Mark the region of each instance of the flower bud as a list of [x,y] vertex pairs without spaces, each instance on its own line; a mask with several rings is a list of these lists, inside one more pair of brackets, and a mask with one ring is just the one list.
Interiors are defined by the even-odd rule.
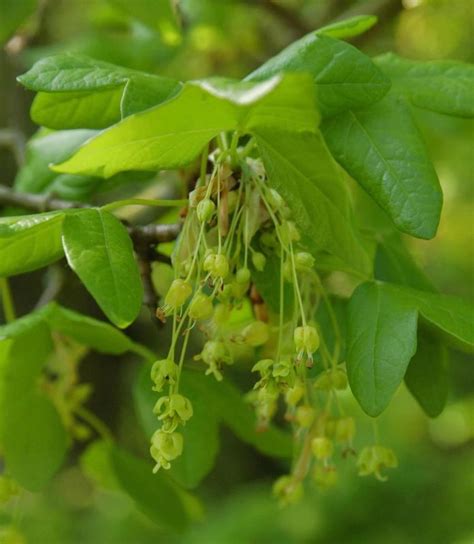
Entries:
[[278,192],[274,189],[270,189],[267,196],[267,200],[270,205],[274,210],[278,210],[282,208],[285,204],[284,200]]
[[335,422],[334,434],[335,440],[340,443],[347,443],[351,444],[355,434],[355,422],[354,418],[350,417],[347,417],[339,419]]
[[182,306],[190,296],[192,292],[192,288],[189,283],[182,279],[175,279],[172,283],[166,295],[165,300],[165,304],[172,308],[178,308]]
[[244,343],[250,346],[255,347],[265,344],[269,338],[269,328],[267,324],[261,321],[254,321],[245,327],[242,332],[242,338]]
[[244,284],[234,281],[229,285],[231,285],[231,289],[232,295],[236,300],[238,300],[242,299],[248,290],[249,286],[249,284],[248,283]]
[[202,223],[208,222],[211,219],[215,212],[216,207],[213,201],[209,199],[201,200],[197,206],[197,214],[198,220]]
[[150,452],[156,463],[156,465],[153,472],[157,472],[160,468],[169,469],[170,465],[169,461],[173,460],[182,454],[183,446],[183,438],[181,434],[176,432],[171,433],[167,433],[161,430],[158,430],[152,435]]
[[290,475],[279,477],[275,482],[272,489],[274,496],[278,498],[282,505],[293,504],[297,503],[303,498],[304,490],[302,482],[294,480]]
[[219,255],[215,255],[215,258],[212,269],[210,270],[211,274],[214,278],[220,278],[224,279],[228,275],[229,271],[229,264],[228,260],[226,256],[222,254],[217,254]]
[[310,269],[314,267],[315,261],[311,254],[307,252],[297,252],[295,256],[295,264],[297,269]]
[[208,364],[220,362],[225,361],[228,356],[228,352],[224,343],[220,341],[207,341],[204,346],[200,356],[205,363]]
[[388,478],[381,474],[381,470],[385,468],[394,468],[398,466],[398,462],[394,452],[390,449],[379,445],[373,445],[375,446],[365,447],[360,453],[357,461],[357,465],[359,469],[359,475],[364,476],[374,474],[378,480],[384,481]]
[[226,304],[222,304],[222,303],[215,306],[214,311],[213,319],[215,324],[218,325],[222,325],[228,321],[230,314],[230,309],[228,305]]
[[319,345],[319,336],[317,331],[314,327],[306,325],[307,326],[297,327],[294,332],[294,341],[296,348],[297,352],[305,352],[310,355],[318,349]]
[[236,282],[240,284],[247,284],[250,280],[251,276],[250,271],[248,268],[240,268],[236,273]]
[[260,243],[264,246],[268,248],[273,249],[277,248],[279,245],[278,239],[275,234],[274,232],[264,232],[260,237]]
[[290,221],[284,221],[281,226],[281,235],[284,242],[288,244],[299,241],[301,237],[299,232],[294,222]]
[[340,390],[344,390],[347,386],[347,376],[345,371],[339,368],[335,368],[337,369],[332,369],[322,372],[316,379],[314,383],[314,387],[319,390],[326,391],[330,391],[331,389]]
[[178,367],[174,362],[168,359],[164,359],[155,361],[152,367],[151,372],[151,378],[155,385],[153,389],[156,391],[160,392],[165,385],[172,385],[176,384]]
[[306,428],[310,427],[313,422],[315,417],[315,413],[314,409],[309,406],[304,405],[297,408],[295,418],[300,427]]
[[223,285],[221,289],[218,292],[217,297],[219,301],[223,302],[227,302],[231,299],[233,295],[233,291],[231,283],[226,285]]
[[210,253],[204,257],[203,267],[204,271],[209,272],[213,272],[216,256],[214,253]]
[[285,395],[285,399],[286,403],[290,406],[296,406],[301,399],[303,398],[304,394],[304,385],[300,382],[296,382],[292,388],[288,389]]
[[325,437],[314,437],[311,443],[311,447],[314,457],[319,460],[323,460],[327,459],[332,456],[333,450],[333,446],[332,441]]
[[254,252],[252,255],[252,263],[256,270],[261,272],[264,270],[266,263],[266,259],[264,255],[262,253],[258,252]]
[[270,377],[272,372],[271,371],[274,361],[271,359],[264,359],[259,361],[252,367],[251,371],[254,372],[259,372],[260,376],[263,378]]
[[313,473],[313,479],[316,485],[324,489],[327,489],[334,486],[337,482],[338,476],[335,467],[329,466],[315,465]]
[[189,315],[192,319],[197,320],[204,320],[208,319],[212,316],[213,312],[213,306],[211,298],[203,293],[199,292],[193,298],[190,304],[189,309]]

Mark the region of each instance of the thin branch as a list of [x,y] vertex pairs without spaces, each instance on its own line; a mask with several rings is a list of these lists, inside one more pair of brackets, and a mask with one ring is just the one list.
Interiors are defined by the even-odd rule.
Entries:
[[282,4],[277,3],[272,0],[243,0],[243,3],[250,4],[254,6],[260,7],[274,16],[287,26],[293,29],[298,36],[304,35],[312,30],[300,16],[295,11],[288,8]]
[[[80,202],[67,201],[55,198],[48,195],[41,195],[30,193],[23,193],[17,192],[6,186],[0,184],[0,205],[6,205],[17,206],[33,212],[43,212],[74,209],[85,208],[90,208],[90,205]],[[150,245],[168,242],[175,240],[180,232],[181,224],[167,224],[159,225],[151,224],[144,226],[134,226],[126,225],[130,235],[135,244],[146,245]]]

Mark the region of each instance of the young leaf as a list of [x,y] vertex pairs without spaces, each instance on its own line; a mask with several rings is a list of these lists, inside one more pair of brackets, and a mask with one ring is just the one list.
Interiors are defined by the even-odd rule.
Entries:
[[354,395],[365,412],[371,416],[376,417],[386,408],[396,390],[402,381],[409,363],[416,351],[417,310],[398,300],[397,296],[376,283],[364,283],[356,289],[348,304],[347,331],[347,349],[346,360],[349,382]]
[[139,271],[134,257],[132,243],[124,226],[112,215],[99,209],[87,209],[66,217],[63,227],[63,246],[69,264],[76,273],[107,316],[113,323],[122,328],[128,326],[137,316],[141,308],[143,293]]
[[180,90],[181,85],[178,81],[125,68],[80,55],[62,54],[41,59],[26,73],[19,77],[18,81],[31,90],[40,92],[33,103],[31,114],[33,120],[38,124],[57,129],[87,128],[96,129],[104,128],[131,114],[153,107],[170,98]]
[[318,33],[313,32],[293,43],[247,76],[246,81],[259,81],[267,79],[281,72],[305,72],[310,73],[317,88],[318,102],[322,115],[326,117],[351,109],[355,109],[367,106],[381,99],[388,91],[390,87],[390,81],[375,65],[370,59],[354,47],[346,43]]
[[337,160],[345,169],[372,197],[389,215],[397,227],[402,231],[416,237],[428,239],[434,236],[438,226],[442,204],[442,194],[436,173],[428,156],[423,142],[406,103],[391,96],[365,110],[346,112],[326,121],[321,127],[330,150]]
[[303,242],[310,252],[326,251],[337,256],[359,275],[366,277],[370,274],[372,266],[353,223],[349,196],[337,166],[330,154],[320,134],[290,134],[277,131],[259,130],[257,134],[258,146],[265,165],[269,181],[287,202],[300,229]]
[[220,79],[189,82],[178,95],[164,104],[126,119],[117,125],[105,131],[85,145],[67,161],[54,167],[55,171],[67,173],[81,173],[108,177],[120,171],[133,170],[153,170],[177,168],[188,164],[197,157],[207,143],[222,131],[235,130],[245,133],[261,126],[273,127],[280,126],[287,130],[315,130],[318,120],[314,102],[314,93],[309,76],[297,74],[276,77],[261,83],[232,82]]
[[61,233],[62,225],[66,212],[49,212],[47,213],[14,217],[0,218],[0,253],[3,257],[0,261],[0,276],[4,277],[28,272],[48,265],[62,257],[63,253],[61,242]]
[[330,37],[338,39],[344,39],[358,36],[364,33],[373,27],[377,22],[377,17],[373,15],[359,15],[324,26],[317,30],[315,34],[323,34]]
[[449,385],[448,378],[448,369],[449,355],[444,343],[433,335],[420,332],[418,336],[418,345],[416,353],[410,362],[405,377],[405,381],[408,388],[428,416],[435,417],[441,413],[446,403]]
[[393,89],[395,93],[404,95],[417,107],[449,115],[463,117],[474,117],[474,65],[456,61],[445,60],[431,61],[416,61],[402,58],[392,53],[387,53],[376,58],[375,62],[382,70],[386,74],[392,79]]

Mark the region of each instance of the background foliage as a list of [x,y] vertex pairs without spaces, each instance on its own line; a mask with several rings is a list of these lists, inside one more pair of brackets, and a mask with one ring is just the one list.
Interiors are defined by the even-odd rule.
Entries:
[[[215,466],[198,492],[206,513],[193,503],[190,507],[197,518],[204,519],[179,537],[149,522],[150,512],[140,513],[130,499],[118,491],[122,485],[133,498],[148,486],[149,472],[121,451],[111,452],[99,447],[82,457],[83,470],[67,465],[41,495],[23,494],[18,502],[0,515],[0,521],[21,516],[20,525],[28,542],[62,543],[99,542],[236,542],[308,542],[468,543],[474,536],[469,502],[474,486],[472,466],[474,385],[471,371],[462,354],[452,359],[452,390],[446,411],[437,419],[428,420],[403,388],[381,418],[384,439],[398,451],[401,468],[386,483],[357,479],[351,473],[332,491],[307,497],[304,503],[280,512],[269,497],[267,483],[281,471],[280,462],[264,456],[265,444],[258,444],[258,451],[246,444],[255,444],[253,437],[243,437],[238,424],[229,414],[207,414],[201,430],[197,413],[196,434],[202,438],[203,450],[219,440],[222,446]],[[473,62],[472,5],[468,0],[342,1],[289,0],[284,2],[231,0],[182,0],[183,28],[182,32],[167,11],[159,8],[153,17],[150,6],[161,4],[142,0],[133,3],[136,8],[130,14],[130,3],[117,0],[53,0],[37,3],[24,1],[12,12],[0,13],[0,40],[8,43],[0,55],[0,157],[3,184],[12,184],[24,153],[24,142],[35,130],[28,117],[31,97],[14,82],[16,76],[50,53],[80,52],[101,60],[178,79],[221,75],[242,77],[296,38],[335,19],[361,13],[377,13],[380,24],[353,42],[372,56],[390,50],[404,57],[423,60],[452,58]],[[433,242],[410,238],[408,243],[433,284],[443,292],[474,300],[472,264],[473,231],[472,224],[473,201],[472,122],[419,110],[416,117],[427,140],[443,188],[445,200],[438,235]],[[136,425],[130,384],[140,366],[131,346],[121,344],[118,338],[110,338],[107,350],[103,338],[90,346],[101,345],[109,355],[89,353],[81,366],[81,380],[96,384],[88,406],[104,419],[130,450],[142,454],[146,443]],[[48,272],[13,278],[12,286],[20,315],[29,312],[48,286],[61,282],[60,303],[99,317],[101,313],[75,277],[60,264]],[[157,334],[145,313],[131,328],[131,337],[160,349],[168,332]],[[114,466],[125,467],[130,480],[118,482],[105,471],[94,470],[107,455]],[[112,177],[96,200],[125,197],[118,181]],[[41,182],[68,191],[68,174],[47,174]],[[145,195],[159,199],[161,189],[155,178],[139,185]],[[48,432],[47,440],[65,440],[53,427],[44,431],[30,418],[31,432]],[[46,311],[48,328],[68,321],[53,317],[60,309]],[[178,465],[176,477],[183,483],[196,473]],[[86,199],[95,178],[84,178],[83,193],[73,197]],[[27,153],[40,156],[44,139],[28,147]],[[40,324],[31,331],[30,343],[46,332]],[[77,142],[61,141],[65,158]],[[360,443],[371,430],[361,418]],[[148,498],[161,504],[172,499],[173,489],[164,500],[161,496]],[[31,182],[24,171],[20,183],[31,188]],[[90,484],[99,478],[103,481],[101,492]],[[170,527],[181,526],[179,518],[170,517]],[[89,131],[80,131],[78,139],[90,137]],[[129,93],[127,104],[133,109],[133,92]],[[49,409],[38,401],[37,413]],[[380,220],[368,213],[367,220]],[[19,24],[22,30],[11,38]],[[78,447],[73,456],[84,454]],[[40,117],[42,103],[35,110]]]

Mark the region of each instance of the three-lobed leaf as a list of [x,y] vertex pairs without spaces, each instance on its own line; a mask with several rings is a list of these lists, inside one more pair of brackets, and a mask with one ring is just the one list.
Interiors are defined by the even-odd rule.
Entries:
[[442,194],[438,179],[410,110],[405,101],[389,96],[376,104],[364,110],[345,112],[324,122],[321,128],[329,148],[336,159],[345,169],[389,215],[398,229],[413,236],[428,239],[435,235],[439,222],[442,204]]
[[63,246],[69,265],[77,274],[85,286],[111,321],[121,328],[128,326],[138,315],[142,304],[143,290],[139,271],[134,257],[132,243],[124,226],[111,214],[100,209],[86,209],[65,218],[63,228]]
[[293,43],[247,76],[246,81],[259,81],[267,79],[281,72],[303,72],[311,74],[317,90],[318,105],[323,116],[327,117],[351,109],[355,109],[367,106],[381,99],[390,90],[390,81],[368,57],[351,45],[315,31]]

